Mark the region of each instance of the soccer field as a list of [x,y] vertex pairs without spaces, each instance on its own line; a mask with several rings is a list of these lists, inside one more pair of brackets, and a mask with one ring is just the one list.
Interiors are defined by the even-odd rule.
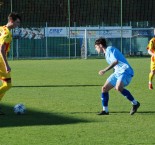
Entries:
[[[0,145],[155,145],[155,105],[154,100],[155,94],[155,90],[148,90],[148,77],[150,61],[150,58],[129,58],[128,60],[132,66],[135,72],[135,75],[130,85],[127,87],[141,104],[141,106],[136,114],[132,116],[129,113],[131,105],[124,97],[114,90],[110,91],[110,96],[109,107],[110,115],[104,116],[95,115],[102,109],[100,97],[101,87],[112,71],[107,72],[104,76],[99,76],[98,71],[107,65],[104,59],[76,60],[27,60],[11,61],[9,62],[12,69],[13,88],[7,92],[1,104],[3,111],[7,114],[4,116],[0,116]],[[13,106],[18,103],[22,103],[26,106],[27,110],[26,114],[22,115],[16,115],[13,111]]]

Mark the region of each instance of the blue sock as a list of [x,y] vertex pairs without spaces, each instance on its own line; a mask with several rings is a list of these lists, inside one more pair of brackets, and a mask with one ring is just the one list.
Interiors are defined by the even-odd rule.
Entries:
[[121,93],[122,95],[126,97],[129,101],[133,101],[134,99],[134,98],[128,90],[124,89],[123,90]]
[[101,94],[102,106],[106,106],[104,107],[108,106],[109,97],[109,93],[107,92],[105,92]]

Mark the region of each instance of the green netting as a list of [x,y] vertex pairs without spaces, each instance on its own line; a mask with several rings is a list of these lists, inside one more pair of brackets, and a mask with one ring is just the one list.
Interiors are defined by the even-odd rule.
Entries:
[[[68,27],[70,23],[70,27],[79,27],[109,26],[121,26],[121,19],[123,26],[131,26],[134,28],[149,28],[155,26],[155,20],[154,22],[155,14],[155,0],[95,0],[0,0],[0,25],[5,25],[7,22],[7,17],[11,10],[20,13],[22,17],[22,22],[21,27],[26,28],[33,28],[31,27],[43,28],[47,26],[50,27]],[[70,40],[70,49],[69,46],[69,42],[68,37],[64,38],[56,37],[58,38],[45,38],[38,40],[23,39],[19,39],[18,46],[17,50],[17,42],[16,38],[13,43],[13,52],[10,52],[10,56],[17,57],[17,56],[22,57],[76,57],[74,56],[80,57],[81,53],[81,39],[77,39],[77,42],[73,39]],[[137,51],[141,50],[145,52],[145,49],[141,47],[139,49],[139,44],[143,43],[144,47],[150,38],[138,38],[132,40],[132,46],[133,51]],[[129,52],[128,48],[129,40],[124,39],[122,43],[123,48],[124,52]],[[120,39],[112,40],[114,45],[120,47]],[[90,54],[94,54],[93,41],[90,42]],[[122,11],[122,20],[121,17],[121,9]],[[122,1],[122,8],[121,5],[121,1]],[[70,9],[68,8],[70,4]]]

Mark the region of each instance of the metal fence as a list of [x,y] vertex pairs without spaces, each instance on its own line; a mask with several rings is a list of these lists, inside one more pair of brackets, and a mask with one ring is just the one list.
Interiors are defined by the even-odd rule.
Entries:
[[[130,26],[133,28],[150,28],[155,27],[155,23],[154,19],[155,15],[155,0],[97,0],[0,0],[0,25],[5,25],[7,22],[7,17],[10,12],[15,11],[21,14],[22,20],[21,27],[31,29],[36,28],[38,29],[48,27],[68,27],[70,30],[70,27],[105,27],[110,26],[114,27],[117,26],[121,27],[126,26]],[[28,38],[22,39],[13,39],[12,50],[9,56],[12,58],[23,58],[46,57],[52,57],[50,58],[59,57],[64,57],[68,58],[73,57],[81,57],[81,46],[83,42],[83,38],[73,38],[67,37],[46,37],[39,39],[32,39]],[[137,49],[142,49],[144,54],[145,54],[144,48],[138,46],[142,46],[141,45],[145,46],[148,41],[152,36],[152,35],[143,37],[141,36],[133,37],[127,41],[127,38],[110,38],[110,41],[115,45],[121,49],[123,49],[124,53],[127,53],[128,49],[126,46],[129,43],[133,47],[130,49],[133,53]],[[133,41],[130,43],[128,42]],[[145,42],[145,44],[142,43]],[[88,45],[89,48],[89,42]]]
[[[65,27],[58,28],[60,27],[50,27],[49,29],[50,35],[46,35],[45,31],[45,27],[43,32],[44,32],[41,37],[37,36],[38,32],[34,37],[34,32],[32,36],[32,32],[27,33],[27,35],[20,33],[20,35],[14,35],[13,45],[13,49],[10,53],[10,58],[22,59],[33,58],[83,58],[94,57],[98,56],[98,55],[94,48],[94,43],[97,38],[101,37],[105,37],[107,40],[109,45],[112,45],[120,49],[124,55],[133,56],[144,56],[148,55],[147,52],[146,48],[149,41],[154,35],[154,28],[140,28],[122,27],[124,28],[118,27],[88,27],[86,30],[86,27],[80,27],[69,29]],[[66,29],[67,31],[64,30]]]

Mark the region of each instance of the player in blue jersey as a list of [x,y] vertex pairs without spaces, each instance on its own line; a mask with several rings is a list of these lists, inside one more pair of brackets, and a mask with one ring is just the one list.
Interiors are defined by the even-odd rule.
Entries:
[[134,72],[133,70],[121,52],[116,48],[112,46],[107,46],[107,44],[106,39],[102,38],[100,38],[95,41],[95,47],[98,53],[104,52],[103,53],[105,54],[105,58],[109,66],[108,66],[102,70],[99,71],[99,75],[103,75],[109,70],[113,68],[114,70],[114,71],[108,78],[102,88],[102,92],[101,97],[103,109],[98,115],[109,115],[108,107],[109,95],[109,91],[113,88],[119,92],[129,100],[132,104],[133,105],[131,109],[130,114],[132,115],[136,112],[140,105],[140,103],[134,99],[134,98],[130,92],[126,89],[124,87],[128,85],[131,81],[133,76],[134,76]]

